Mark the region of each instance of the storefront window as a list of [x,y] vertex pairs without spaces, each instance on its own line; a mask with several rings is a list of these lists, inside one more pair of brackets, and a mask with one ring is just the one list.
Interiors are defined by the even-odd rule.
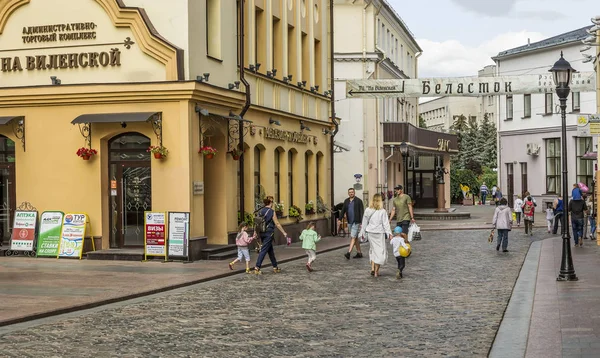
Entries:
[[274,152],[274,177],[275,191],[274,193],[276,202],[279,203],[281,199],[280,196],[280,157],[281,153],[278,147]]
[[10,238],[11,222],[16,204],[15,177],[15,142],[8,138],[0,135],[0,243],[4,241],[8,242]]
[[261,154],[260,148],[256,145],[254,148],[254,189],[255,187],[254,193],[256,204],[258,207],[262,206],[262,201],[260,196],[261,186],[260,178]]
[[294,192],[293,173],[294,159],[294,155],[292,151],[288,151],[288,172],[289,194],[289,202],[288,207],[291,207],[291,205],[294,205]]
[[15,142],[8,138],[0,135],[0,163],[15,163]]
[[309,201],[309,167],[310,155],[309,153],[305,153],[305,203],[308,203]]
[[583,155],[587,152],[591,151],[593,143],[593,138],[589,137],[577,137],[576,160],[576,181],[577,183],[581,182],[586,184],[590,188],[590,192],[592,192],[594,188],[593,181],[593,160],[589,160],[583,159]]
[[546,193],[553,193],[555,194],[560,193],[561,189],[561,182],[560,184],[561,173],[560,169],[561,165],[561,157],[560,138],[551,138],[545,140],[546,148]]

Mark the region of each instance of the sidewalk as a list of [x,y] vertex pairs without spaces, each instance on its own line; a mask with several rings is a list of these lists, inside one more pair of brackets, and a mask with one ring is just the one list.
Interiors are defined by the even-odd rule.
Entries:
[[556,282],[560,268],[562,251],[562,239],[558,237],[533,243],[524,264],[489,357],[600,357],[600,314],[597,309],[600,298],[600,248],[595,241],[585,240],[583,248],[572,248],[572,254],[575,271],[580,280],[572,282]]
[[[152,294],[245,272],[245,263],[238,263],[232,272],[228,267],[229,261],[198,261],[188,264],[177,262],[166,263],[156,260],[146,262],[85,260],[41,258],[18,257],[0,257],[0,301],[3,307],[0,311],[0,327],[7,325],[98,306]],[[302,258],[306,255],[299,242],[288,246],[275,246],[278,263],[283,263]],[[349,244],[349,237],[325,237],[317,244],[319,253],[330,251],[345,247]],[[258,253],[251,252],[251,267],[253,267]],[[270,262],[267,256],[264,262],[263,269],[269,270]]]

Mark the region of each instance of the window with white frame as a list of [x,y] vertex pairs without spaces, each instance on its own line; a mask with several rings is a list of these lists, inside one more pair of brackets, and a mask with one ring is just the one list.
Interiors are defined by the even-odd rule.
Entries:
[[573,92],[572,95],[572,111],[575,112],[580,111],[580,92]]
[[511,95],[507,95],[506,98],[506,120],[512,120],[513,118],[513,96]]
[[527,118],[531,117],[531,94],[524,94],[524,118]]
[[551,93],[546,93],[545,96],[545,114],[552,114],[553,112],[553,94]]

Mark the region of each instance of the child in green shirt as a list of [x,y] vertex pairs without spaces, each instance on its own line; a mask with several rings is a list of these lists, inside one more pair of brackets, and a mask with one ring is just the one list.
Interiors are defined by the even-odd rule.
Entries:
[[312,272],[313,270],[311,266],[312,262],[316,259],[316,242],[321,241],[321,236],[318,235],[315,230],[315,222],[310,222],[305,230],[303,230],[299,238],[302,242],[302,248],[305,249],[308,256],[308,261],[306,267],[309,272]]

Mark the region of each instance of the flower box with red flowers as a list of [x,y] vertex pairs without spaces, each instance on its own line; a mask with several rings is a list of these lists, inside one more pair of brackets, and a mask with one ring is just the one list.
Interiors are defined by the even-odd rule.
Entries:
[[85,160],[89,160],[92,156],[97,154],[97,150],[90,148],[80,147],[76,153],[77,155]]

